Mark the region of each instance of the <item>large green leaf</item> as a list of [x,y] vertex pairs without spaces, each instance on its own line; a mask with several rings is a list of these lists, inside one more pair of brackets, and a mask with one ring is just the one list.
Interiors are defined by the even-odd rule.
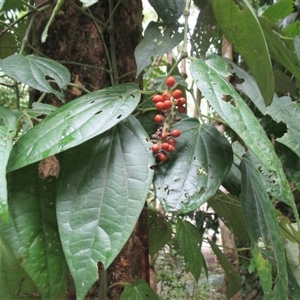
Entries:
[[[267,43],[270,55],[273,59],[284,67],[294,75],[298,83],[300,83],[300,69],[295,55],[288,49],[284,43],[280,38],[272,29],[270,23],[266,19],[261,17],[260,19],[260,23],[263,29],[264,33]],[[267,83],[267,78],[266,81]]]
[[[253,248],[258,249],[264,259],[268,259],[274,263],[273,271],[276,275],[274,279],[273,295],[273,299],[288,299],[288,279],[286,261],[284,250],[280,234],[279,227],[272,204],[264,187],[254,166],[248,157],[244,156],[241,163],[242,183],[242,188],[240,198],[241,203],[248,231]],[[260,273],[258,268],[259,275],[262,281],[266,277],[264,273]],[[268,289],[264,292],[268,293]]]
[[8,216],[7,193],[6,170],[6,168],[9,157],[11,151],[13,146],[13,139],[16,133],[17,127],[17,120],[14,114],[8,110],[0,106],[0,219],[7,223],[8,221]]
[[64,284],[68,270],[61,245],[57,227],[55,205],[55,198],[56,180],[52,179],[47,179],[43,180],[38,177],[38,166],[34,164],[25,168],[16,171],[9,174],[9,211],[10,223],[6,224],[0,223],[0,231],[1,237],[5,244],[9,247],[16,258],[35,284],[41,294],[43,299],[56,299]]
[[143,70],[143,69],[150,65],[152,60],[150,58],[160,56],[171,50],[175,47],[182,41],[183,37],[183,32],[179,32],[179,25],[174,24],[169,26],[162,23],[155,22],[151,21],[147,27],[145,31],[144,37],[135,50],[135,58],[137,66],[137,77]]
[[213,242],[209,240],[208,241],[213,251],[225,272],[227,281],[227,286],[226,293],[227,299],[230,299],[240,290],[241,286],[241,282],[240,277],[236,272],[234,268],[230,262],[227,259],[223,253],[214,242]]
[[36,299],[33,295],[39,294],[38,290],[34,284],[23,269],[20,264],[21,260],[19,262],[15,257],[11,250],[3,242],[0,236],[0,281],[1,299],[19,299],[20,296],[23,300]]
[[[191,63],[191,73],[196,84],[210,104],[225,122],[238,134],[245,144],[255,155],[270,173],[273,184],[278,187],[279,200],[284,202],[291,206],[296,218],[299,220],[292,193],[288,182],[286,178],[280,161],[274,150],[274,148],[257,119],[240,95],[236,92],[232,85],[223,77],[218,74],[202,60],[196,60]],[[228,96],[229,102],[225,101],[224,96]]]
[[9,162],[8,171],[14,170],[68,149],[84,142],[109,129],[119,122],[124,119],[134,110],[140,99],[140,95],[137,84],[130,83],[103,89],[81,97],[72,101],[61,107],[51,114],[38,125],[25,133],[17,142],[12,151]]
[[63,97],[62,93],[52,88],[47,79],[50,78],[54,79],[58,86],[62,89],[66,88],[70,81],[70,74],[67,68],[60,64],[50,59],[44,58],[33,55],[24,56],[17,54],[8,57],[0,62],[0,66],[5,73],[9,76],[28,85],[33,88],[43,92],[49,93],[53,93],[57,98],[62,99]]
[[186,212],[191,211],[199,207],[215,194],[231,167],[232,163],[232,151],[228,140],[218,132],[214,126],[206,124],[200,125],[197,119],[187,119],[180,122],[176,123],[176,128],[180,129],[182,133],[177,140],[175,154],[169,155],[169,159],[164,163],[157,165],[155,175],[154,185],[157,197],[166,211],[179,211]]
[[172,234],[172,229],[171,225],[163,216],[159,214],[155,211],[148,209],[148,216],[147,214],[148,219],[148,223],[149,243],[149,253],[152,258],[159,250],[160,250],[171,240]]
[[262,16],[273,22],[276,22],[284,18],[288,15],[293,12],[293,8],[294,2],[293,0],[286,0],[282,1],[282,0],[274,4],[269,6],[263,13]]
[[132,285],[133,284],[126,285],[124,291],[122,292],[120,300],[159,300],[159,298],[156,293],[152,290],[148,283],[141,279],[138,279],[136,283]]
[[265,38],[255,12],[252,8],[250,3],[246,0],[239,1],[239,4],[232,0],[222,0],[224,1],[213,0],[213,7],[216,18],[227,39],[232,43],[237,51],[242,55],[256,80],[263,96],[264,101],[268,106],[272,101],[274,90],[274,79],[271,61]]
[[176,240],[178,244],[180,251],[184,258],[187,271],[191,272],[194,277],[196,282],[200,279],[201,272],[203,262],[203,258],[200,249],[202,243],[202,239],[200,234],[197,228],[189,222],[184,220],[178,219],[176,225]]
[[155,10],[159,17],[167,24],[171,24],[176,23],[176,21],[180,18],[183,13],[185,6],[185,1],[179,0],[163,0],[165,1],[157,0],[149,0],[149,2]]
[[145,133],[138,121],[132,115],[107,132],[77,147],[66,152],[63,157],[60,176],[60,184],[57,201],[57,213],[60,233],[66,258],[75,282],[77,293],[77,299],[83,299],[86,293],[98,277],[97,268],[97,262],[101,261],[105,269],[109,266],[121,250],[131,233],[142,210],[152,181],[153,173],[150,167],[154,164],[154,158]]

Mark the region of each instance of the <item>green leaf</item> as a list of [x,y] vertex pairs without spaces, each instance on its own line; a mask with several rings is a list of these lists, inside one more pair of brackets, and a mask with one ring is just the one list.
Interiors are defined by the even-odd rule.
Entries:
[[27,167],[11,173],[9,176],[9,207],[10,223],[6,224],[0,223],[0,230],[1,238],[10,249],[16,258],[35,284],[41,294],[43,299],[56,299],[61,290],[64,285],[68,270],[61,245],[57,227],[55,207],[55,201],[56,179],[47,180],[38,179],[38,166],[35,164]]
[[135,50],[135,58],[137,65],[137,77],[142,71],[142,70],[151,64],[151,57],[161,56],[171,50],[179,44],[183,39],[183,32],[179,32],[179,26],[175,24],[169,26],[165,24],[151,21],[146,29],[144,37]]
[[19,261],[17,261],[10,249],[4,244],[0,237],[0,285],[1,295],[2,299],[19,299],[19,297],[25,300],[36,299],[32,294],[38,294],[38,290],[34,284],[21,266]]
[[62,99],[63,95],[58,91],[52,88],[48,81],[47,82],[47,77],[54,79],[58,86],[63,89],[69,84],[70,80],[70,74],[67,68],[60,64],[50,59],[40,57],[33,55],[24,56],[17,54],[6,58],[0,62],[0,66],[5,73],[9,76],[28,85],[33,88],[43,92],[49,93],[53,93],[57,98]]
[[0,47],[0,59],[3,59],[9,56],[14,54],[17,50],[18,44],[17,46],[17,42],[14,36],[11,32],[6,32],[4,35],[0,36],[0,45],[1,43],[2,47]]
[[219,193],[208,200],[208,205],[215,211],[218,216],[224,223],[233,233],[236,238],[240,241],[246,244],[249,240],[249,237],[247,233],[247,230],[241,207],[239,200],[235,197],[229,194],[228,195]]
[[151,5],[155,10],[158,15],[163,21],[163,22],[167,24],[171,24],[176,23],[176,21],[180,18],[183,13],[185,6],[185,2],[181,0],[163,0],[165,1],[157,0],[148,0]]
[[227,299],[231,299],[241,288],[240,276],[237,274],[232,265],[227,259],[225,256],[215,243],[209,240],[208,241],[209,243],[218,260],[226,274],[227,286],[226,293]]
[[270,21],[275,22],[280,20],[284,18],[288,15],[293,12],[293,8],[294,2],[293,0],[285,0],[283,1],[278,1],[278,2],[274,4],[269,6],[264,12],[262,15],[264,17]]
[[[242,183],[242,187],[240,199],[250,238],[253,247],[257,247],[262,254],[265,260],[267,257],[270,261],[274,261],[273,271],[276,275],[273,282],[274,285],[272,299],[288,299],[288,290],[287,269],[284,250],[280,235],[279,226],[270,200],[260,179],[258,174],[249,158],[244,155],[241,163]],[[266,274],[259,273],[260,278]],[[267,289],[265,292],[268,293]]]
[[283,42],[279,37],[271,28],[271,26],[266,19],[260,17],[260,23],[263,29],[264,33],[267,43],[270,55],[276,62],[280,64],[292,73],[295,77],[298,83],[300,83],[300,70],[296,56],[292,53],[288,49]]
[[249,2],[246,0],[239,1],[238,5],[232,0],[226,0],[222,1],[213,1],[213,7],[216,18],[227,39],[231,42],[237,51],[242,55],[250,69],[251,72],[256,80],[264,99],[265,104],[268,105],[272,102],[274,91],[274,80],[272,66],[266,41],[261,27],[254,11]]
[[1,169],[0,176],[0,219],[4,222],[8,223],[9,219],[8,218],[7,189],[6,172],[6,167],[8,162],[9,156],[13,146],[13,140],[15,136],[17,128],[17,120],[14,114],[8,110],[0,106],[0,171]]
[[137,84],[129,83],[107,88],[88,94],[69,102],[61,107],[51,114],[39,124],[28,131],[18,140],[12,151],[8,168],[8,172],[40,160],[80,144],[106,131],[125,118],[131,113],[139,102],[140,96]]
[[172,234],[172,228],[170,223],[161,215],[160,215],[155,211],[148,209],[148,222],[149,244],[149,253],[152,258],[159,250],[160,250],[171,240]]
[[285,94],[289,94],[292,96],[296,96],[297,90],[296,83],[292,80],[292,76],[288,76],[278,70],[275,70],[274,72],[275,84],[275,91],[276,93]]
[[2,9],[5,2],[5,0],[0,0],[0,12],[1,10]]
[[197,119],[187,119],[176,123],[176,128],[181,129],[181,136],[177,138],[176,151],[172,154],[168,155],[169,157],[167,161],[156,166],[154,185],[157,197],[166,211],[180,211],[185,213],[193,210],[199,207],[215,194],[231,167],[232,163],[232,151],[228,140],[218,132],[214,126],[205,124],[200,125]]
[[295,51],[299,61],[300,61],[300,38],[299,36],[295,36],[294,41],[294,43]]
[[126,285],[123,292],[122,292],[120,300],[159,300],[159,298],[156,293],[152,290],[148,283],[141,279],[138,279],[134,285],[130,284]]
[[97,266],[98,261],[102,262],[106,270],[121,250],[131,233],[142,210],[152,181],[153,173],[150,167],[154,164],[154,158],[150,149],[150,144],[143,129],[137,120],[131,116],[103,134],[65,153],[63,157],[60,175],[60,181],[57,202],[57,213],[60,233],[64,251],[68,264],[76,285],[77,299],[83,299],[86,293],[98,277]]
[[196,282],[199,280],[201,273],[203,258],[200,249],[202,243],[202,239],[200,234],[197,228],[189,222],[184,220],[178,219],[176,225],[176,240],[179,246],[180,252],[184,258],[187,271],[191,272],[194,277]]
[[41,41],[43,44],[46,40],[48,35],[48,31],[50,26],[59,10],[60,10],[60,8],[63,4],[65,0],[58,0],[51,14],[50,18],[49,18],[47,23],[42,33],[41,40]]
[[[260,161],[263,166],[269,171],[273,184],[278,187],[279,200],[291,206],[296,217],[299,223],[298,214],[291,191],[289,184],[286,178],[280,161],[274,150],[274,148],[257,119],[243,99],[230,83],[223,77],[218,74],[212,69],[202,60],[196,60],[191,63],[191,74],[197,86],[211,105],[220,116],[240,137],[246,145]],[[224,101],[224,96],[231,100],[230,102]]]
[[38,117],[44,115],[48,115],[52,113],[56,110],[57,110],[57,107],[49,104],[40,103],[38,102],[34,102],[31,109],[26,109],[25,112],[31,117],[37,118]]

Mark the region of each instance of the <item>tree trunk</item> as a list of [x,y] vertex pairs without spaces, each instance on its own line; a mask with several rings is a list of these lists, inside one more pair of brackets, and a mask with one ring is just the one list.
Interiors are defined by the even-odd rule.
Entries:
[[[48,37],[45,43],[41,42],[42,33],[49,19],[54,6],[37,14],[34,27],[33,42],[35,49],[34,54],[42,55],[60,62],[68,68],[71,74],[71,82],[83,87],[90,91],[98,90],[111,85],[126,82],[141,81],[135,78],[136,74],[136,65],[134,55],[135,48],[142,38],[142,2],[135,0],[125,0],[121,1],[111,0],[102,0],[88,9],[82,10],[82,4],[79,0],[73,1],[66,0],[49,28]],[[147,221],[145,212],[143,212],[130,238],[122,251],[107,271],[107,286],[113,285],[108,294],[108,299],[119,299],[124,286],[118,284],[118,282],[133,282],[140,277],[149,282]],[[64,100],[69,101],[83,94],[85,90],[74,86],[67,89]],[[98,281],[87,295],[87,299],[98,299],[100,285]],[[70,278],[66,295],[67,299],[75,299],[76,295],[73,283]],[[53,95],[47,95],[45,102],[59,106],[63,104]],[[32,101],[36,101],[39,96],[38,94],[31,94]],[[36,0],[36,5],[42,4],[45,0]],[[99,263],[99,275],[102,267]]]

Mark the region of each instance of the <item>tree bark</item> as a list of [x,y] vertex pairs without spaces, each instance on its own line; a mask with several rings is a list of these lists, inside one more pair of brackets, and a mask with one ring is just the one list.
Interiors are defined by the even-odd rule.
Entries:
[[[33,41],[35,49],[34,54],[41,55],[59,61],[68,68],[71,74],[71,82],[81,86],[90,91],[98,90],[111,85],[126,82],[136,82],[141,83],[141,79],[136,79],[136,65],[134,55],[134,51],[142,37],[142,2],[138,0],[102,0],[85,11],[81,10],[82,4],[77,0],[72,1],[66,0],[49,28],[47,39],[45,43],[41,42],[42,33],[49,19],[55,4],[50,8],[41,12],[36,15],[33,37]],[[119,299],[124,286],[117,282],[127,282],[134,283],[139,277],[149,282],[148,247],[147,218],[146,213],[142,212],[138,222],[129,240],[113,263],[108,269],[107,280],[107,286],[113,286],[108,293],[108,300]],[[68,88],[65,94],[65,100],[69,101],[85,93],[82,89],[73,86]],[[67,299],[76,299],[76,294],[74,285],[70,277],[66,294]],[[98,299],[100,283],[98,281],[89,292],[86,299]],[[63,104],[53,95],[48,95],[44,102],[59,106]],[[36,92],[32,101],[36,101],[39,96]],[[36,0],[36,5],[41,4],[45,0]],[[99,275],[101,272],[101,264],[99,264]]]

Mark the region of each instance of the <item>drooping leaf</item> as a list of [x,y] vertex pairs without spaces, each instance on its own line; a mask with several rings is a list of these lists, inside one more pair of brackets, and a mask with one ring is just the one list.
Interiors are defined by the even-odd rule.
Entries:
[[34,164],[25,168],[16,171],[9,174],[9,211],[10,223],[6,224],[0,223],[1,238],[10,249],[15,257],[37,287],[43,299],[56,299],[64,286],[68,270],[61,245],[57,227],[55,207],[55,195],[56,183],[55,179],[47,179],[43,180],[38,177],[38,166]]
[[56,3],[56,4],[46,25],[42,33],[41,40],[41,41],[43,44],[46,40],[48,35],[48,31],[50,26],[59,10],[60,10],[60,8],[63,4],[65,0],[58,0]]
[[196,282],[199,280],[201,274],[203,258],[200,249],[202,243],[202,239],[200,234],[197,228],[189,222],[184,220],[178,219],[176,225],[176,240],[179,246],[180,252],[184,258],[187,271],[191,272],[194,277]]
[[64,89],[70,81],[70,74],[67,68],[60,64],[50,59],[45,58],[36,56],[32,54],[27,56],[27,57],[17,54],[6,58],[0,62],[0,66],[5,73],[9,76],[28,85],[33,88],[43,92],[49,93],[53,93],[57,98],[62,99],[63,97],[62,93],[52,88],[47,79],[50,78],[54,79],[58,86],[62,89]]
[[13,139],[16,133],[17,127],[17,120],[14,114],[8,110],[0,106],[0,219],[4,222],[8,223],[8,215],[7,192],[6,168],[8,162],[9,156],[13,146]]
[[19,299],[19,297],[25,300],[36,299],[33,295],[39,294],[38,290],[34,284],[21,266],[19,261],[17,261],[10,249],[4,244],[0,237],[0,281],[1,299]]
[[162,216],[157,214],[158,213],[149,209],[147,212],[148,212],[148,222],[149,244],[149,253],[152,258],[159,250],[160,250],[171,240],[172,234],[172,228],[170,223]]
[[27,109],[25,110],[27,114],[31,117],[38,118],[36,117],[48,115],[52,113],[56,110],[57,110],[57,107],[49,104],[40,103],[38,102],[34,102],[31,109]]
[[169,26],[165,24],[151,21],[146,29],[144,37],[135,50],[135,58],[137,66],[137,77],[142,71],[142,70],[151,64],[151,57],[156,57],[164,54],[171,50],[175,47],[182,41],[183,37],[183,32],[179,32],[179,26],[175,24]]
[[[276,275],[273,281],[274,286],[272,293],[272,299],[282,298],[287,299],[288,297],[288,290],[287,269],[285,255],[278,224],[272,204],[255,168],[250,160],[247,156],[244,156],[241,163],[242,183],[242,188],[240,198],[241,203],[248,231],[252,245],[258,249],[263,256],[263,258],[273,262],[274,264],[273,271]],[[259,273],[259,276],[265,276],[265,274]]]
[[300,83],[300,69],[295,55],[292,53],[290,51],[276,33],[272,30],[270,25],[266,19],[260,17],[260,23],[263,29],[264,34],[266,39],[269,51],[271,58],[291,72],[295,77],[298,83]]
[[[270,173],[273,184],[277,186],[279,195],[278,199],[291,206],[298,221],[299,219],[298,214],[290,187],[283,170],[282,165],[271,143],[259,122],[245,102],[228,81],[223,77],[218,74],[212,69],[202,60],[196,60],[191,63],[191,74],[197,86],[211,105],[220,116],[240,137],[246,145],[260,161]],[[226,97],[230,99],[230,102],[225,101]]]
[[232,0],[226,0],[222,1],[212,1],[215,16],[227,39],[232,43],[237,51],[242,55],[256,80],[264,99],[264,104],[269,105],[272,101],[274,90],[274,80],[272,66],[266,41],[261,27],[255,12],[248,1],[246,0],[239,1],[239,4]]
[[185,2],[181,0],[167,0],[163,1],[157,0],[148,0],[151,5],[155,10],[159,17],[160,18],[162,19],[164,23],[168,24],[172,24],[176,23],[183,13],[185,6]]
[[189,212],[199,207],[215,194],[231,167],[232,161],[232,151],[228,140],[220,134],[214,126],[210,125],[200,125],[197,119],[187,119],[177,123],[175,127],[181,130],[181,136],[177,138],[176,151],[172,155],[170,154],[168,160],[162,164],[156,166],[154,185],[157,197],[166,211],[176,211]]
[[278,2],[271,5],[266,9],[262,15],[264,17],[270,21],[275,22],[276,22],[284,18],[288,15],[293,12],[293,7],[294,3],[293,0],[286,0],[282,1],[278,1]]
[[230,195],[222,194],[220,192],[213,197],[209,199],[208,204],[215,211],[219,218],[221,218],[224,223],[233,233],[236,238],[240,241],[247,243],[249,240],[249,235],[248,237],[245,221],[242,212],[241,206],[239,200],[235,197],[229,194]]
[[120,300],[159,300],[159,298],[157,295],[151,288],[147,282],[141,279],[138,279],[135,284],[130,284],[126,285],[123,292],[122,292]]
[[51,114],[40,123],[24,134],[17,142],[12,151],[9,162],[8,171],[17,169],[34,162],[48,157],[80,144],[109,129],[119,122],[127,117],[134,109],[138,103],[140,98],[140,94],[136,84],[130,83],[107,88],[88,94],[69,102],[61,107]]
[[241,287],[240,276],[237,274],[232,265],[227,259],[225,256],[215,243],[209,240],[208,241],[213,251],[225,272],[227,281],[227,286],[226,293],[227,299],[231,299],[240,289]]
[[95,138],[65,153],[62,160],[60,176],[60,184],[57,201],[57,212],[60,234],[65,255],[76,285],[77,299],[83,299],[86,293],[98,277],[97,268],[97,262],[101,261],[105,269],[109,266],[121,250],[131,233],[142,210],[152,181],[153,173],[150,167],[154,164],[154,158],[144,131],[135,117],[131,116],[110,130]]

